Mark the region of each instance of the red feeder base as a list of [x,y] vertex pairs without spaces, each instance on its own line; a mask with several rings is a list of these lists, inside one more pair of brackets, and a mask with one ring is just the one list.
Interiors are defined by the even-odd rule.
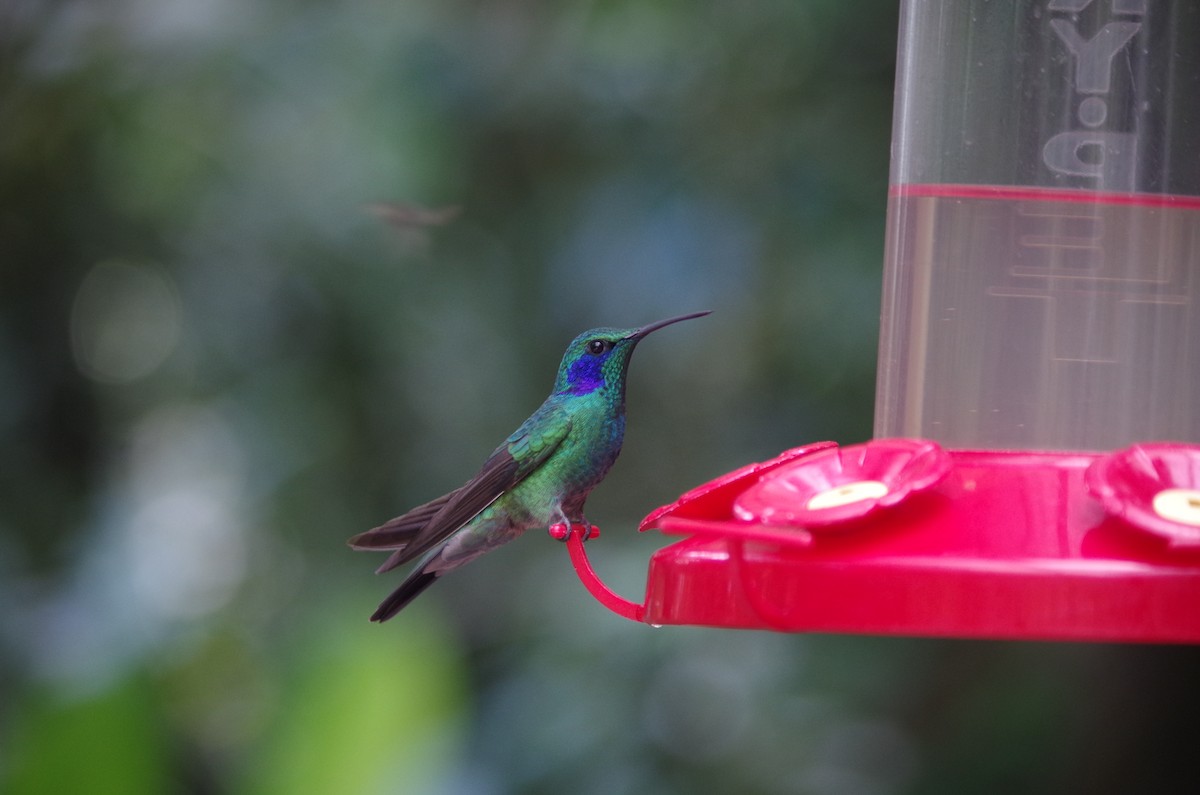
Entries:
[[750,465],[697,488],[646,517],[641,527],[689,537],[656,552],[650,562],[645,605],[615,597],[595,576],[584,553],[581,528],[570,534],[572,557],[587,588],[615,613],[651,624],[683,624],[796,631],[985,638],[1200,643],[1200,447],[1172,444],[1138,445],[1113,454],[943,450],[931,441],[894,439],[843,448],[825,442],[788,451],[772,461]]

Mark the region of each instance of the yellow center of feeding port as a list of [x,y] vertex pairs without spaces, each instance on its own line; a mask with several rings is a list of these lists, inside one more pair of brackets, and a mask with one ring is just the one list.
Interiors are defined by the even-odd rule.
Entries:
[[870,499],[877,499],[886,495],[890,491],[884,483],[872,480],[865,480],[845,484],[820,492],[811,497],[805,506],[807,510],[817,510],[838,507]]
[[1154,511],[1159,517],[1182,524],[1200,527],[1200,490],[1194,489],[1175,488],[1161,491],[1155,495],[1152,505]]

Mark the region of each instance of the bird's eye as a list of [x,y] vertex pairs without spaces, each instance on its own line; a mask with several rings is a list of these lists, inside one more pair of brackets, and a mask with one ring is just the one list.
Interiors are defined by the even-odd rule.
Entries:
[[587,349],[590,354],[595,355],[599,355],[605,352],[611,348],[611,343],[605,340],[599,339],[593,339],[587,343]]

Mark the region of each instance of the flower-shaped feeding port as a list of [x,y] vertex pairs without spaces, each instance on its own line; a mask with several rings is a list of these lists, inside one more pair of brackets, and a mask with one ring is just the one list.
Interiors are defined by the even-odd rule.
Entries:
[[1086,472],[1087,488],[1102,504],[1106,512],[1136,529],[1165,540],[1170,547],[1200,549],[1200,447],[1175,443],[1147,443],[1138,444],[1096,460]]
[[912,495],[931,488],[939,483],[953,467],[950,456],[935,442],[915,439],[883,439],[843,448],[832,448],[820,451],[773,470],[739,496],[733,506],[734,516],[743,521],[774,525],[799,526],[815,531],[832,530],[884,508],[896,505]]
[[639,525],[640,532],[659,527],[665,518],[676,517],[713,519],[722,520],[730,517],[733,499],[751,485],[772,471],[821,450],[835,449],[837,445],[831,441],[822,441],[786,450],[774,458],[767,461],[751,463],[690,490],[674,502],[659,507],[646,516]]

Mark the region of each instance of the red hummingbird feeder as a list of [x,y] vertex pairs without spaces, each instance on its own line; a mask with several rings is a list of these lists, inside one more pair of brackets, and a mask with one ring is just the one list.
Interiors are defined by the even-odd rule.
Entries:
[[1188,0],[1018,0],[1015,5],[973,0],[904,0],[901,19],[874,440],[844,448],[827,441],[798,447],[698,486],[647,516],[640,525],[680,539],[651,556],[643,604],[614,595],[594,574],[583,543],[591,528],[571,527],[567,547],[582,582],[603,605],[627,618],[648,623],[823,632],[1018,639],[1200,643],[1200,159],[1198,155],[1200,58],[1200,6]]

